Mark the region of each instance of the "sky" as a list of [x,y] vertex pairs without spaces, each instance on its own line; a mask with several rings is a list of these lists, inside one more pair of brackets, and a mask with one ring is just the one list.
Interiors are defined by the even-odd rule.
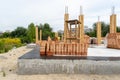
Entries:
[[30,23],[32,22],[36,25],[39,25],[40,23],[44,24],[45,23],[49,23],[52,28],[53,28],[53,31],[63,30],[64,28],[64,20],[65,6],[68,6],[68,12],[71,20],[72,19],[78,19],[78,17],[80,13],[80,7],[81,5],[83,9],[84,19],[84,25],[89,26],[87,27],[92,28],[93,23],[97,22],[98,20],[98,16],[100,16],[100,21],[104,21],[105,23],[109,23],[109,18],[112,13],[113,12],[111,10],[114,5],[115,9],[115,14],[117,14],[117,26],[120,26],[120,0],[0,0],[0,31],[4,31],[9,30],[11,31],[15,29],[19,26],[23,26],[23,27],[27,28]]

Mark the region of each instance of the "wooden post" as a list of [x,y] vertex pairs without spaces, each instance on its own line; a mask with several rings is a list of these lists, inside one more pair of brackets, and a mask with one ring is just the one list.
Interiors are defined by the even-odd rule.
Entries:
[[40,41],[42,41],[42,30],[40,28]]
[[36,43],[38,43],[38,26],[36,26]]
[[97,43],[98,45],[101,44],[101,22],[98,21],[97,24]]

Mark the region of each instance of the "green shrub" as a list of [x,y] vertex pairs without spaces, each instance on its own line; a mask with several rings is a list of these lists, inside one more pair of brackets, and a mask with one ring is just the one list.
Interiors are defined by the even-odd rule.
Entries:
[[7,52],[13,48],[13,46],[11,45],[5,45],[5,52]]
[[14,47],[18,47],[22,46],[21,40],[18,38],[12,38],[14,39],[8,38],[2,38],[4,39],[0,39],[0,53],[8,52],[8,51]]
[[5,45],[3,41],[1,39],[0,42],[0,53],[1,53],[5,52],[5,48],[4,50]]

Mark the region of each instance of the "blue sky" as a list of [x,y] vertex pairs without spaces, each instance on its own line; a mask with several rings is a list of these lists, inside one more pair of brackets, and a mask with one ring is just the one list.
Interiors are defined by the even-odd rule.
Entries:
[[32,22],[36,24],[37,25],[41,23],[45,23],[46,22],[50,24],[54,31],[61,30],[59,29],[63,30],[64,25],[64,16],[65,6],[67,5],[69,9],[70,20],[71,19],[77,19],[80,12],[80,5],[83,6],[83,13],[85,17],[84,21],[85,23],[88,27],[92,27],[92,24],[98,20],[98,16],[100,16],[100,20],[105,22],[108,23],[109,23],[109,17],[111,14],[111,10],[112,6],[115,6],[115,12],[117,15],[117,25],[120,26],[120,1],[118,0],[0,0],[0,31],[13,30],[18,26],[22,26],[27,28],[30,23]]

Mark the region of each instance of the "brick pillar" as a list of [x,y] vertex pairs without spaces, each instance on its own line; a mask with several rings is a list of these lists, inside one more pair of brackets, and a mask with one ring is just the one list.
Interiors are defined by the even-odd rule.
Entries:
[[36,32],[35,30],[36,34],[36,43],[38,43],[38,26],[36,26]]
[[101,44],[101,22],[97,22],[97,43],[98,45]]
[[69,14],[67,12],[64,16],[64,42],[66,42],[67,34],[68,25],[66,21],[69,19]]
[[84,15],[80,15],[79,18],[80,24],[81,22],[80,27],[80,42],[83,43],[84,43]]
[[112,14],[110,17],[110,33],[116,33],[116,14]]

